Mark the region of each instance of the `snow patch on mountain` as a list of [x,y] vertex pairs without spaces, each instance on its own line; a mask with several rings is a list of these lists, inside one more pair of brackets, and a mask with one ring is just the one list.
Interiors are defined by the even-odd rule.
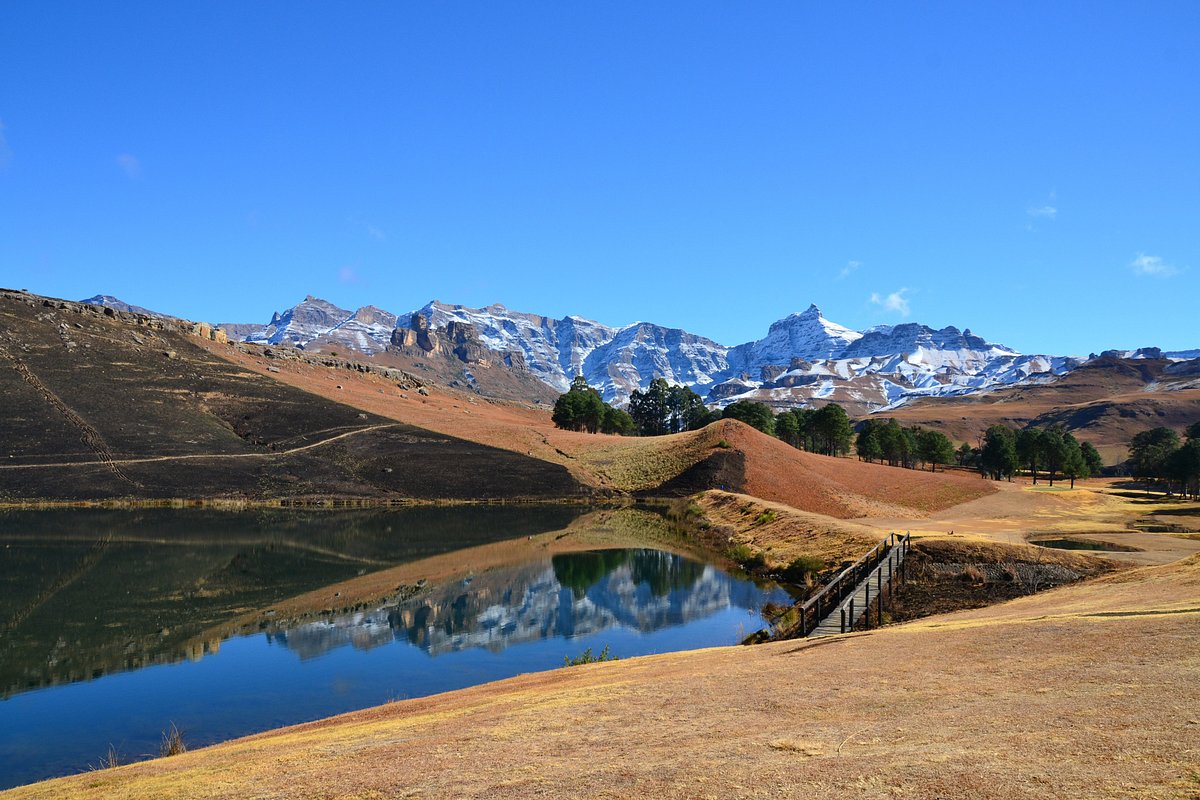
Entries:
[[[266,326],[226,326],[232,337],[261,344],[288,344],[327,350],[335,345],[369,354],[379,353],[394,343],[393,330],[440,330],[452,325],[471,326],[481,346],[496,353],[495,363],[523,363],[539,380],[562,392],[576,375],[583,375],[611,404],[624,405],[634,390],[647,387],[655,377],[687,386],[718,407],[743,399],[757,399],[781,407],[836,401],[852,405],[859,411],[893,408],[918,397],[967,394],[1022,383],[1050,380],[1071,371],[1087,360],[1076,357],[1024,354],[950,325],[939,330],[917,323],[875,326],[860,333],[826,319],[816,305],[772,323],[765,337],[730,348],[696,334],[643,321],[616,328],[574,315],[559,319],[511,310],[499,304],[476,308],[433,301],[418,309],[398,316],[369,305],[352,312],[310,296],[295,307],[273,317]],[[1168,353],[1145,347],[1137,351],[1105,351],[1121,357],[1186,359],[1200,357],[1200,350]]]

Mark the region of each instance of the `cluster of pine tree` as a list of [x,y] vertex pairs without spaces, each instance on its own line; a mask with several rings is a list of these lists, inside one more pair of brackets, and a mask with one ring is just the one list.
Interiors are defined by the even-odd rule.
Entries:
[[931,471],[936,471],[937,466],[950,464],[956,460],[956,451],[950,439],[940,432],[921,428],[901,426],[895,418],[886,420],[868,419],[860,426],[856,442],[856,452],[860,458],[869,462],[879,461],[916,470],[919,465],[929,464]]
[[835,403],[830,403],[818,409],[796,408],[783,412],[776,416],[774,430],[776,435],[793,446],[806,451],[834,456],[846,455],[850,449],[854,434],[848,415],[842,407]]
[[594,433],[619,434],[626,435],[634,432],[636,427],[633,419],[627,412],[614,408],[603,401],[599,393],[588,385],[585,378],[577,376],[573,381],[570,389],[556,400],[551,419],[557,428]]
[[1181,443],[1178,434],[1169,428],[1160,427],[1144,431],[1134,436],[1130,444],[1130,468],[1135,476],[1158,482],[1167,494],[1174,493],[1176,486],[1184,497],[1200,497],[1200,421],[1187,427],[1185,434],[1186,440]]
[[984,436],[981,447],[972,460],[981,473],[996,480],[1010,479],[1022,468],[1028,470],[1036,486],[1041,472],[1045,472],[1051,487],[1058,476],[1070,480],[1073,489],[1076,480],[1099,474],[1104,465],[1098,451],[1088,442],[1080,442],[1059,424],[1043,428],[1027,427],[1018,431],[1000,424],[989,427]]
[[720,413],[710,411],[705,405],[702,398],[686,386],[669,384],[664,378],[654,378],[645,391],[633,390],[629,404],[629,413],[639,433],[644,436],[662,435],[698,429],[721,417]]

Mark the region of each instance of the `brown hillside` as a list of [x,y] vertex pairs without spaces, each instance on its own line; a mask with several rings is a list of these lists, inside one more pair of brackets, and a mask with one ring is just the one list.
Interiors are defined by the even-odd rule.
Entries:
[[975,477],[918,471],[865,463],[853,458],[835,458],[803,452],[737,421],[727,420],[710,426],[702,432],[711,443],[723,438],[745,457],[744,476],[740,492],[783,503],[798,509],[843,519],[887,515],[884,509],[908,509],[918,515],[943,509],[996,492],[992,483]]
[[[0,501],[178,498],[269,500],[285,497],[335,496],[380,499],[480,499],[581,497],[582,488],[563,467],[512,448],[494,448],[456,436],[452,425],[437,433],[338,402],[336,391],[317,394],[272,379],[269,365],[251,371],[214,355],[213,349],[236,352],[230,344],[194,335],[191,323],[115,312],[109,309],[0,290],[0,390],[4,413],[0,415]],[[327,375],[349,371],[315,367]]]

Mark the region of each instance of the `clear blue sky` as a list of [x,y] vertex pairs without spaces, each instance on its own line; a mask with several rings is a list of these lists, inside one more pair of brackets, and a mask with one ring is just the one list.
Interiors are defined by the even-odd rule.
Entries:
[[593,318],[614,325],[647,318],[733,344],[763,336],[770,322],[815,301],[831,319],[853,327],[905,320],[959,325],[1027,352],[1081,353],[1108,347],[1200,347],[1200,3],[592,3],[0,2],[0,284],[75,299],[103,292],[155,309],[211,321],[259,321],[312,293],[350,308],[371,303],[402,313],[431,299]]

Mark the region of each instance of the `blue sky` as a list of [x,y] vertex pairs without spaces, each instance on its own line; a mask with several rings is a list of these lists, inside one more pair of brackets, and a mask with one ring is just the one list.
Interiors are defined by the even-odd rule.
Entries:
[[371,303],[401,313],[434,298],[471,305],[495,303],[554,316],[578,314],[612,324],[648,319],[733,344],[763,336],[770,322],[815,302],[834,320],[855,328],[904,320],[963,327],[1026,352],[1084,353],[1109,347],[1200,347],[1195,311],[1200,281],[1200,3],[352,3],[7,3],[0,15],[0,284],[73,299],[104,292],[159,310],[211,321],[259,321],[312,293],[350,308]]

